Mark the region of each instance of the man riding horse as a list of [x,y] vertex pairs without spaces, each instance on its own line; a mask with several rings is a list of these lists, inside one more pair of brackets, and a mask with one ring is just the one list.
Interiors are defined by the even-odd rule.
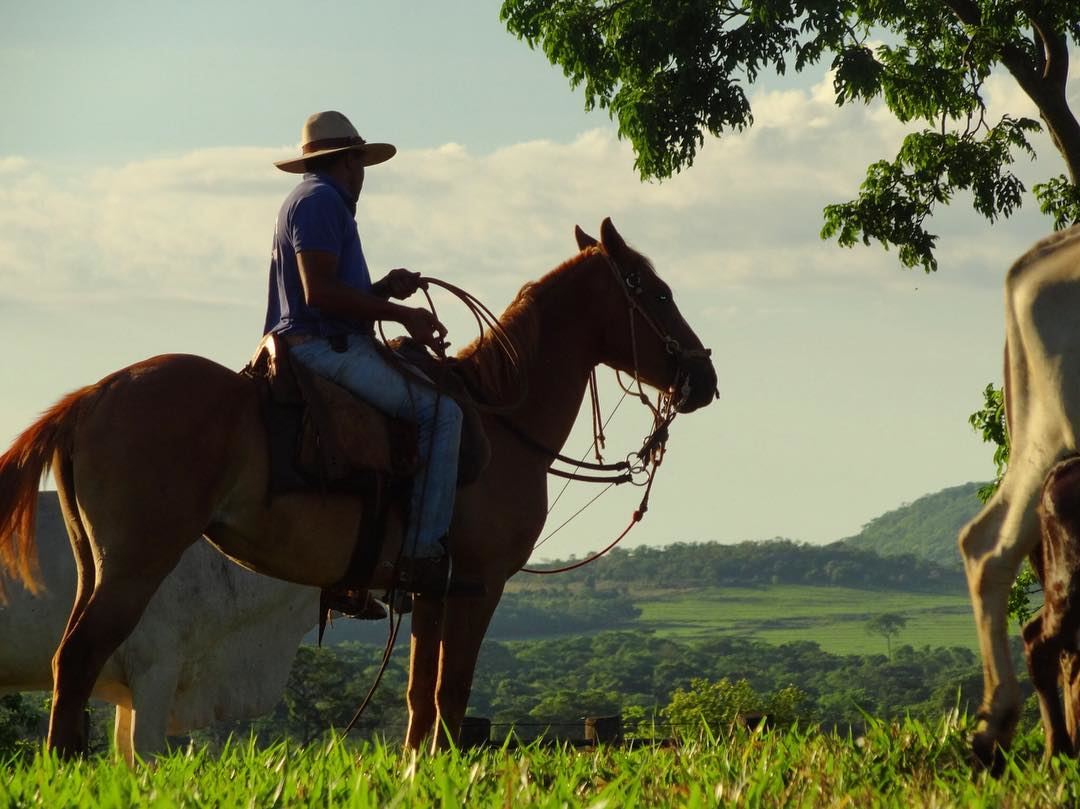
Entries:
[[413,485],[399,588],[415,594],[444,595],[450,582],[446,540],[453,509],[463,412],[453,400],[406,376],[399,366],[390,363],[375,342],[373,321],[397,321],[418,342],[441,353],[446,329],[427,309],[396,304],[389,299],[407,300],[420,286],[420,274],[401,268],[392,270],[381,280],[372,284],[355,221],[356,205],[364,184],[366,167],[385,162],[397,153],[393,144],[366,142],[342,113],[327,110],[308,117],[301,132],[302,156],[274,163],[282,171],[305,175],[283,202],[276,221],[271,260],[265,334],[280,335],[288,345],[290,356],[309,370],[340,385],[389,416],[417,424],[420,467]]
[[[141,361],[65,395],[19,435],[0,459],[0,598],[5,577],[18,577],[30,591],[40,590],[34,526],[39,480],[51,469],[75,558],[78,580],[71,614],[53,660],[54,685],[48,747],[65,757],[86,751],[85,707],[105,663],[135,628],[157,588],[190,546],[204,537],[228,556],[258,572],[321,589],[337,586],[351,571],[358,550],[370,547],[359,531],[372,509],[364,492],[299,489],[274,495],[264,387],[258,379],[190,354],[164,354]],[[577,254],[521,290],[497,321],[505,341],[481,338],[457,353],[455,367],[479,401],[515,402],[498,413],[479,413],[490,448],[489,461],[455,495],[449,554],[459,577],[474,586],[467,598],[446,598],[449,562],[410,564],[406,585],[420,593],[412,605],[406,744],[413,749],[453,745],[464,718],[481,644],[506,582],[527,563],[547,517],[547,474],[574,427],[594,370],[605,364],[657,389],[661,410],[688,414],[712,402],[718,378],[708,354],[648,259],[628,245],[609,218],[602,221],[599,240],[576,228]],[[380,397],[398,379],[363,358],[359,344],[375,345],[368,324],[381,316],[403,321],[429,348],[444,336],[433,320],[379,297],[379,290],[405,294],[416,282],[386,280],[368,287],[350,207],[360,189],[363,165],[389,156],[393,147],[364,144],[350,126],[323,126],[330,118],[319,116],[305,131],[306,156],[284,164],[297,172],[309,155],[344,152],[339,167],[314,171],[297,192],[298,209],[307,188],[327,194],[332,222],[321,234],[340,229],[338,243],[293,235],[291,203],[283,213],[277,261],[297,255],[290,300],[283,287],[270,328],[306,314],[314,318],[294,331],[295,372],[307,362],[347,385],[358,376],[365,396]],[[407,537],[394,509],[370,569],[355,584],[377,590],[402,589],[395,565],[404,544],[409,559],[433,559],[441,529],[423,513],[412,515]],[[420,482],[425,510],[436,475],[454,480],[451,452],[446,460],[430,460]],[[344,280],[346,264],[361,272]]]

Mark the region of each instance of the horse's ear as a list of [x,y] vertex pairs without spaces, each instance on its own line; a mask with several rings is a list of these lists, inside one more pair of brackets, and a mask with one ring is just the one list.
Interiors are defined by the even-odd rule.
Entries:
[[575,225],[575,237],[580,250],[583,250],[589,247],[595,246],[597,244],[597,240],[583,231],[578,225]]
[[606,217],[601,224],[601,242],[606,252],[610,255],[616,255],[626,250],[626,246],[625,242],[611,221],[610,217]]

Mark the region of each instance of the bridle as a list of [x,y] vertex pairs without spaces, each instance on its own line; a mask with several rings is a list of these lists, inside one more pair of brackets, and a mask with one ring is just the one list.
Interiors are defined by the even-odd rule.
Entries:
[[681,346],[680,342],[661,326],[640,301],[645,291],[639,273],[632,271],[623,271],[612,256],[600,246],[592,246],[591,250],[603,257],[616,279],[618,288],[622,291],[627,303],[631,346],[633,354],[634,374],[635,381],[640,392],[640,370],[637,347],[637,338],[634,315],[638,315],[663,343],[668,354],[675,357],[677,368],[676,384],[680,373],[684,377],[682,386],[675,385],[683,396],[673,404],[676,408],[690,395],[689,372],[686,367],[686,361],[693,359],[707,359],[711,357],[711,349],[703,348],[687,349]]
[[[653,428],[638,450],[629,453],[625,460],[609,463],[604,461],[601,451],[605,444],[595,371],[589,372],[589,387],[593,424],[593,446],[596,462],[568,457],[538,441],[507,418],[524,400],[528,392],[524,385],[515,401],[497,404],[477,400],[470,396],[474,407],[489,414],[525,445],[550,459],[548,474],[574,481],[615,485],[629,482],[646,490],[630,526],[610,546],[584,561],[591,561],[609,551],[647,511],[649,495],[656,471],[664,456],[670,425],[691,392],[689,361],[710,358],[711,350],[707,348],[685,348],[646,307],[643,301],[645,290],[639,272],[626,270],[598,243],[583,248],[582,253],[601,257],[611,272],[626,304],[633,370],[633,390],[616,370],[617,380],[625,395],[632,395],[652,412]],[[642,387],[636,321],[638,317],[653,332],[676,362],[675,382],[672,392],[659,391],[655,405]],[[440,286],[461,300],[477,320],[483,341],[487,329],[513,366],[517,366],[518,354],[513,342],[503,330],[494,314],[473,296],[463,290],[434,278],[424,277],[422,287],[426,296],[428,284]],[[569,471],[554,467],[556,462],[572,467]],[[558,572],[562,570],[540,571],[523,568],[523,572]],[[580,474],[581,469],[605,474]],[[428,295],[428,304],[434,313],[434,305]]]
[[[638,451],[629,453],[626,460],[609,463],[603,461],[601,450],[605,444],[595,369],[590,372],[588,383],[593,423],[593,445],[596,463],[570,458],[541,443],[515,425],[503,412],[496,416],[500,423],[526,445],[557,462],[574,467],[571,472],[551,466],[547,472],[554,476],[581,482],[618,484],[632,482],[644,486],[651,482],[651,473],[639,484],[634,477],[647,471],[651,460],[659,461],[668,436],[668,429],[682,403],[690,394],[688,360],[711,357],[711,349],[684,349],[676,338],[663,328],[642,303],[644,288],[637,272],[624,271],[613,257],[598,244],[582,249],[587,254],[601,257],[611,271],[627,305],[629,334],[631,346],[634,391],[625,383],[617,370],[618,382],[625,394],[632,395],[650,410],[653,416],[653,428]],[[676,387],[679,399],[662,390],[655,405],[642,387],[635,313],[652,330],[676,361]],[[579,468],[594,472],[615,473],[604,476],[580,474]]]
[[[584,559],[556,569],[538,569],[523,567],[520,572],[539,574],[552,574],[570,571],[596,560],[614,548],[645,515],[656,472],[664,457],[670,426],[682,404],[691,394],[688,360],[711,358],[711,350],[707,348],[686,349],[669,332],[664,329],[642,303],[644,290],[639,273],[624,271],[610,254],[598,244],[584,249],[602,257],[614,276],[627,304],[635,391],[626,386],[616,370],[617,379],[625,394],[634,394],[653,413],[653,429],[638,451],[629,454],[626,461],[604,464],[600,451],[605,444],[594,368],[590,373],[589,387],[593,417],[593,446],[598,463],[576,461],[544,447],[508,422],[503,420],[519,438],[558,461],[573,465],[576,470],[568,472],[550,467],[547,473],[560,477],[587,482],[606,482],[610,485],[631,482],[644,487],[643,497],[629,524],[608,546]],[[665,391],[659,391],[655,406],[642,388],[635,314],[653,331],[676,361],[675,391],[680,397]],[[618,473],[610,476],[582,475],[575,471],[579,468]],[[640,473],[646,477],[639,484],[633,476]]]

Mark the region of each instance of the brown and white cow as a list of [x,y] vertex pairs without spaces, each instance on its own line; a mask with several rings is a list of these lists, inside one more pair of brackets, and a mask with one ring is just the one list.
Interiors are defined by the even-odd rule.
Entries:
[[[1043,587],[1044,601],[1042,609],[1024,628],[1023,635],[1028,666],[1038,696],[1045,735],[1047,755],[1075,754],[1080,747],[1080,690],[1080,552],[1080,456],[1073,456],[1053,467],[1046,480],[1038,508],[1042,533],[1041,544],[1031,558]],[[1064,706],[1058,690],[1059,682],[1065,694]]]
[[1077,432],[1080,427],[1080,227],[1074,227],[1041,240],[1008,270],[1005,288],[1006,324],[1005,380],[1006,411],[1011,442],[1011,458],[1001,486],[982,511],[961,531],[959,540],[970,590],[984,668],[984,695],[980,721],[973,740],[973,750],[981,763],[1001,766],[1000,750],[1010,743],[1019,715],[1021,693],[1009,654],[1007,596],[1022,561],[1037,549],[1041,535],[1037,507],[1049,470],[1060,461],[1078,452]]

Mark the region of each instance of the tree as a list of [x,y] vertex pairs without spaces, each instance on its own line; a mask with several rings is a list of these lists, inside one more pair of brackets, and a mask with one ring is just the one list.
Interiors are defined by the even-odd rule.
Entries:
[[907,625],[907,618],[897,613],[882,613],[870,618],[864,626],[867,633],[881,636],[886,639],[888,656],[892,659],[891,644],[892,638],[899,634]]
[[692,678],[689,690],[677,689],[662,713],[674,728],[680,728],[685,733],[694,733],[706,726],[713,732],[718,732],[730,726],[742,715],[753,713],[767,716],[775,726],[789,725],[798,720],[808,701],[808,695],[796,686],[786,686],[769,695],[758,694],[745,678],[732,683],[727,677],[713,682],[703,678]]
[[1005,70],[1034,103],[1067,171],[1033,187],[1034,196],[1058,229],[1080,218],[1080,126],[1066,99],[1070,41],[1080,44],[1080,4],[1055,0],[617,0],[504,0],[500,14],[508,29],[562,68],[573,87],[584,85],[586,108],[603,107],[618,121],[619,135],[631,141],[641,177],[662,179],[691,166],[706,134],[718,135],[750,126],[754,120],[746,89],[767,68],[784,75],[790,67],[798,72],[829,58],[838,105],[881,99],[900,122],[920,126],[905,138],[897,156],[872,163],[856,199],[827,206],[822,236],[848,246],[873,240],[898,248],[902,265],[936,271],[935,236],[925,227],[937,204],[947,204],[958,191],[971,191],[974,209],[991,221],[1016,211],[1027,189],[1009,168],[1017,155],[1035,155],[1028,137],[1041,127],[1035,120],[1005,114],[997,122],[988,120],[983,88],[993,70]]
[[1003,390],[990,384],[983,391],[984,402],[982,408],[969,416],[969,423],[980,435],[984,442],[992,444],[994,448],[995,477],[991,482],[981,487],[976,494],[984,504],[988,501],[1000,485],[1007,467],[1010,447],[1005,412],[1005,404]]
[[42,718],[41,711],[36,709],[28,698],[22,694],[15,693],[0,696],[0,757],[5,757],[19,750],[33,750],[35,731]]

